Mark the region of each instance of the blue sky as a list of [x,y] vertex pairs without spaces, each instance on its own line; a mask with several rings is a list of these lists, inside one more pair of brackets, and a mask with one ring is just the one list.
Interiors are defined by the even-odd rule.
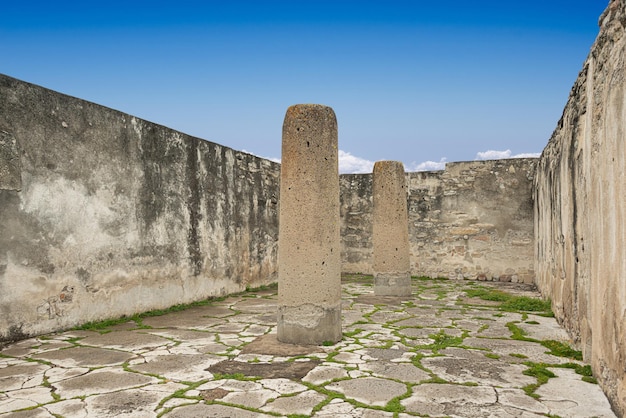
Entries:
[[342,172],[370,170],[372,161],[387,159],[403,161],[407,170],[441,167],[441,161],[458,161],[541,152],[561,116],[570,90],[598,32],[597,21],[609,0],[441,1],[347,1],[189,1],[25,2],[4,5],[0,33],[0,73],[100,104],[215,142],[270,158],[280,158],[282,123],[287,106],[298,103],[321,103],[333,107],[338,118]]

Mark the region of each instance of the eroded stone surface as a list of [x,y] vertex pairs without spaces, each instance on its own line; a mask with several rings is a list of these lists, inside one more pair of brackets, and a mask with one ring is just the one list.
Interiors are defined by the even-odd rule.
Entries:
[[547,384],[541,386],[536,392],[541,397],[542,401],[550,410],[551,414],[566,417],[575,417],[594,416],[600,418],[608,417],[612,418],[616,416],[610,411],[610,407],[608,401],[603,395],[599,386],[581,381],[581,376],[576,374],[572,369],[561,369],[551,368],[550,370],[559,377],[556,379],[550,379]]
[[341,340],[341,263],[339,186],[337,132],[337,120],[334,112],[330,107],[313,104],[291,105],[287,110],[283,125],[279,217],[279,236],[278,257],[280,266],[278,270],[279,298],[277,325],[278,340],[286,343],[312,345],[320,345],[327,341],[336,342]]
[[[342,315],[350,320],[339,343],[325,346],[301,346],[282,343],[276,340],[276,322],[268,324],[265,310],[277,303],[276,293],[264,292],[262,297],[244,297],[240,295],[225,299],[214,317],[200,317],[211,309],[192,309],[152,318],[154,328],[139,330],[130,323],[114,326],[112,332],[73,331],[26,341],[4,349],[0,364],[0,413],[3,417],[157,417],[235,416],[310,415],[320,406],[314,417],[391,418],[394,412],[382,410],[393,400],[406,396],[410,386],[413,392],[400,403],[405,410],[398,418],[428,413],[432,417],[512,417],[534,418],[546,415],[613,417],[605,397],[596,385],[585,383],[572,369],[550,368],[557,375],[537,390],[538,400],[525,394],[522,387],[536,382],[536,378],[522,374],[528,367],[523,362],[533,361],[561,365],[572,360],[546,354],[547,349],[538,342],[513,340],[507,323],[535,327],[535,335],[555,335],[554,322],[528,319],[521,314],[468,303],[464,291],[474,285],[461,281],[413,281],[415,299],[402,301],[398,298],[374,296],[371,281],[360,279],[343,283]],[[232,305],[249,306],[249,313],[232,313]],[[329,399],[332,393],[344,395],[345,399]]]
[[337,391],[344,394],[348,397],[364,404],[380,406],[384,406],[392,399],[407,392],[407,385],[390,380],[378,378],[362,378],[356,379],[341,381],[327,385],[327,389]]
[[424,359],[423,364],[442,378],[451,382],[462,383],[477,383],[481,385],[490,385],[504,387],[522,387],[536,382],[535,378],[522,374],[528,367],[517,364],[510,364],[499,359],[494,359],[486,357],[483,352],[458,348],[450,348],[440,351],[445,357],[436,357]]
[[105,368],[92,371],[84,375],[63,381],[56,384],[58,394],[62,397],[67,399],[80,396],[110,393],[158,382],[156,378],[135,373],[127,372],[117,369],[107,369]]
[[76,367],[95,367],[119,365],[132,358],[134,354],[119,351],[80,346],[62,350],[51,351],[35,355],[33,358],[45,360],[50,362],[58,366],[67,368]]

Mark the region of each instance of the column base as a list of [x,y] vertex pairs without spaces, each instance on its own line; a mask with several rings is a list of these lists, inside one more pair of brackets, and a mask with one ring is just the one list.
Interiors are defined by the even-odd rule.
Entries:
[[279,306],[278,313],[278,318],[277,337],[278,341],[286,343],[304,345],[321,345],[327,342],[336,343],[342,339],[341,315],[341,304],[335,307],[323,307],[310,304],[295,306]]
[[375,273],[374,278],[374,293],[378,296],[401,296],[399,297],[409,296],[412,294],[411,283],[411,278],[409,273]]

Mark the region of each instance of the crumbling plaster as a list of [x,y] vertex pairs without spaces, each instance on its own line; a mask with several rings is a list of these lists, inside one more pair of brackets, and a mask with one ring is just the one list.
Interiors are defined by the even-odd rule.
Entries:
[[551,298],[557,319],[565,326],[581,349],[586,360],[591,362],[594,373],[620,416],[626,414],[626,245],[626,149],[624,141],[626,132],[626,36],[626,3],[622,0],[614,0],[600,19],[600,33],[572,89],[562,117],[541,157],[535,182],[535,219],[537,284],[545,296]]
[[81,323],[137,313],[233,292],[275,281],[277,271],[278,199],[279,164],[212,143],[103,107],[4,76],[0,78],[0,341],[77,325]]

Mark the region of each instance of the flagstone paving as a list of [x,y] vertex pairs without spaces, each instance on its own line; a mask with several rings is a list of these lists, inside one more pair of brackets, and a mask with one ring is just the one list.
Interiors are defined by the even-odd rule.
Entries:
[[0,350],[0,418],[143,417],[383,417],[615,417],[607,400],[574,350],[567,350],[568,336],[554,319],[531,305],[504,308],[502,297],[524,296],[527,303],[540,295],[526,284],[413,279],[411,298],[375,297],[371,277],[347,275],[343,281],[343,339],[339,343],[320,346],[300,346],[279,343],[276,339],[277,291],[270,289],[248,292],[161,316],[146,315],[98,329],[76,330],[37,337],[7,345]]

